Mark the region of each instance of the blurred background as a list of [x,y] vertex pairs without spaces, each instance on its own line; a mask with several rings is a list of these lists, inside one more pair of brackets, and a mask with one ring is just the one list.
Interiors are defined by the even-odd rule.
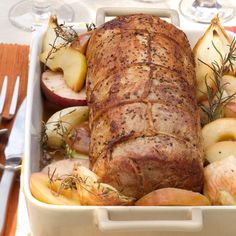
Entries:
[[[225,14],[225,25],[231,26],[236,24],[236,19],[235,15],[236,7],[236,1],[234,0],[175,0],[99,0],[66,0],[62,1],[56,0],[26,0],[22,1],[16,0],[0,0],[0,14],[1,40],[3,42],[15,42],[17,37],[17,43],[29,43],[32,35],[30,32],[24,31],[26,30],[30,31],[29,26],[34,24],[33,29],[41,24],[40,19],[37,14],[41,14],[43,19],[48,17],[48,13],[42,14],[43,11],[54,11],[53,8],[60,12],[62,16],[66,21],[83,22],[95,22],[96,9],[104,6],[125,7],[165,8],[177,9],[180,14],[181,26],[185,27],[190,25],[195,28],[200,28],[204,27],[204,24],[198,22],[207,22],[207,17],[210,18],[221,8],[220,15]],[[26,14],[24,13],[25,9],[28,11],[34,13]],[[36,17],[36,21],[31,19]],[[203,15],[203,21],[201,18]]]

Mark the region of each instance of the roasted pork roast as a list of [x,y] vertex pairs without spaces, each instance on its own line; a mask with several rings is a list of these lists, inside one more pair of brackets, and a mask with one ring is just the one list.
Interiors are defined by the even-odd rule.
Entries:
[[89,152],[92,170],[99,176],[101,181],[108,183],[118,189],[125,195],[139,198],[148,193],[159,188],[172,187],[181,188],[200,192],[203,181],[203,165],[200,122],[195,93],[195,74],[193,57],[189,43],[184,33],[173,25],[166,22],[155,16],[140,14],[126,16],[120,16],[106,23],[97,29],[92,35],[87,48],[88,69],[86,83],[87,99],[90,110],[89,122],[91,133],[90,148]]

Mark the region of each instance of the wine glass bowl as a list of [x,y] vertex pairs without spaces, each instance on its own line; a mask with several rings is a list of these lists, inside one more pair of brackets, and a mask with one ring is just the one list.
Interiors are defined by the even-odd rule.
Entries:
[[41,0],[24,0],[19,2],[12,6],[8,13],[8,17],[11,23],[15,26],[26,31],[34,31],[37,26],[47,23],[50,16],[55,14],[60,21],[71,22],[74,18],[74,12],[72,8],[67,4],[65,4],[58,0],[47,0],[49,1]]
[[143,2],[146,3],[144,2],[149,3],[160,3],[166,1],[164,0],[134,0],[136,1]]
[[221,5],[217,0],[181,0],[179,4],[179,8],[182,15],[191,20],[201,23],[210,23],[213,18],[217,15],[218,15],[222,22],[228,21],[234,17],[235,11],[233,7],[229,7],[225,5]]

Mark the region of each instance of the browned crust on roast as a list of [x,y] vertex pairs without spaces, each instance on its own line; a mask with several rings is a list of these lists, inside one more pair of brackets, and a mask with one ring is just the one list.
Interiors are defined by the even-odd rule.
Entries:
[[124,194],[138,198],[151,191],[163,187],[178,187],[200,192],[202,184],[202,173],[203,169],[201,137],[200,132],[200,123],[195,94],[195,75],[192,54],[188,41],[184,33],[172,25],[165,22],[154,16],[138,14],[129,16],[122,16],[110,21],[95,31],[90,40],[87,51],[88,65],[87,82],[86,86],[88,103],[90,110],[90,116],[89,120],[91,131],[90,151],[91,167],[97,173],[101,180],[110,184],[117,188]]
[[201,185],[199,185],[199,181],[203,181],[203,175],[201,161],[199,158],[200,154],[198,149],[194,147],[189,143],[163,134],[158,134],[160,135],[148,137],[148,136],[136,138],[114,145],[112,149],[109,153],[102,153],[93,166],[93,170],[100,176],[102,176],[102,181],[108,182],[128,196],[135,196],[138,198],[156,189],[170,187],[182,188],[197,191],[201,191]]

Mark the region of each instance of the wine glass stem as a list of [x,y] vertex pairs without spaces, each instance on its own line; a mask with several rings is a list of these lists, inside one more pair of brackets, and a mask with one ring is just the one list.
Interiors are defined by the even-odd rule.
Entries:
[[218,0],[195,0],[193,4],[195,7],[204,7],[213,8],[217,8],[221,5],[216,1]]
[[49,17],[51,10],[51,6],[52,4],[50,0],[47,1],[43,0],[32,0],[33,4],[32,5],[32,11],[35,16],[39,19],[45,19]]

